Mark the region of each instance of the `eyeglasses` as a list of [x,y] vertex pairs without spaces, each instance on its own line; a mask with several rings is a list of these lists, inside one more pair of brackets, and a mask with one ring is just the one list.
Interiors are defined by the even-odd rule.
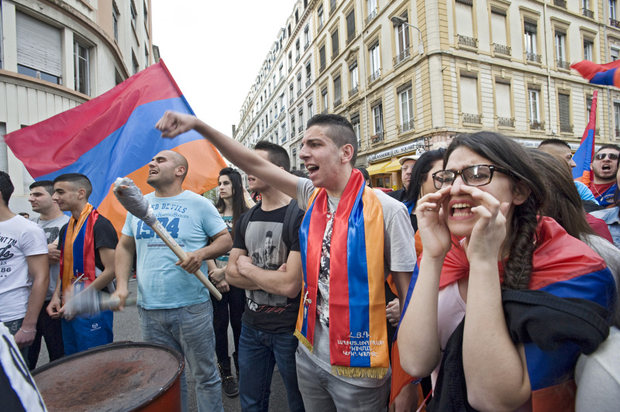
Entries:
[[619,154],[615,153],[598,153],[600,154],[596,154],[594,157],[595,160],[603,160],[607,157],[612,161],[620,159],[619,158]]
[[432,176],[435,188],[438,189],[451,185],[455,181],[456,177],[460,175],[465,185],[476,187],[486,185],[490,183],[493,177],[494,172],[499,172],[513,177],[517,177],[512,171],[492,165],[473,165],[457,171],[449,170],[442,170],[435,172]]

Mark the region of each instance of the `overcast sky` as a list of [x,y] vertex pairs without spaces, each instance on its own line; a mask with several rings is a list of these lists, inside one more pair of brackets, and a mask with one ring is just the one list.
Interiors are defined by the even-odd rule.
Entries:
[[153,44],[159,46],[161,56],[197,116],[213,127],[231,136],[232,124],[239,124],[239,110],[265,59],[278,33],[293,10],[295,0],[240,0],[230,1],[200,0],[152,0]]

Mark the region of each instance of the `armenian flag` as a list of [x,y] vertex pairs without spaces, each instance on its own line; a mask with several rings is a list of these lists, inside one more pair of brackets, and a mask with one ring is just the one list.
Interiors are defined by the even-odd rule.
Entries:
[[185,156],[190,166],[183,188],[198,193],[202,193],[216,186],[219,170],[227,166],[220,154],[197,132],[191,131],[170,139],[161,139],[161,132],[153,127],[168,109],[189,114],[194,113],[164,63],[160,61],[123,82],[104,94],[63,113],[5,136],[6,143],[35,180],[52,180],[63,173],[82,173],[90,179],[93,187],[89,202],[114,224],[119,232],[124,222],[126,211],[116,199],[112,192],[113,183],[117,177],[129,176],[145,194],[154,191],[146,182],[148,174],[148,164],[157,153],[163,150],[173,150]]
[[620,59],[606,64],[597,64],[587,60],[585,60],[580,62],[572,64],[571,67],[577,71],[592,84],[611,86],[620,87],[620,71],[616,70],[620,67]]
[[581,140],[581,144],[573,156],[573,160],[576,164],[572,171],[574,179],[583,182],[586,186],[590,186],[591,176],[591,163],[594,152],[596,121],[596,115],[598,91],[596,89],[593,94],[589,120]]

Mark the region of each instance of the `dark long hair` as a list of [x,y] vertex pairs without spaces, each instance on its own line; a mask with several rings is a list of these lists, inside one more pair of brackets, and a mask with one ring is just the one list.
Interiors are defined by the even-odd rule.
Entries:
[[[232,201],[233,217],[232,222],[233,222],[231,234],[234,240],[235,228],[236,223],[241,215],[249,210],[245,202],[243,192],[242,179],[239,172],[229,167],[226,167],[219,171],[219,176],[226,176],[230,179],[232,188]],[[226,208],[224,200],[219,196],[215,206],[221,215],[223,214]]]
[[542,211],[543,215],[551,217],[555,220],[572,236],[580,240],[583,235],[597,235],[587,222],[581,199],[574,182],[572,178],[571,172],[565,162],[551,155],[539,150],[531,149],[529,153],[535,163],[539,166],[538,170],[541,174],[545,183],[548,193],[548,199]]
[[516,182],[522,183],[531,193],[522,205],[515,205],[509,235],[505,242],[509,247],[509,256],[504,263],[504,273],[503,287],[511,289],[527,289],[532,269],[532,259],[536,244],[536,230],[538,223],[538,217],[547,199],[547,190],[540,176],[536,170],[537,168],[525,148],[512,140],[498,133],[488,132],[480,132],[472,134],[463,134],[454,138],[447,150],[444,159],[444,169],[452,152],[459,147],[464,147],[487,159],[492,163],[496,165],[512,171]]
[[423,184],[426,180],[431,169],[436,161],[444,159],[443,158],[447,149],[441,148],[440,149],[428,151],[422,154],[420,158],[415,163],[412,170],[410,180],[409,188],[406,192],[404,203],[409,204],[411,201],[415,205],[420,195],[421,189]]

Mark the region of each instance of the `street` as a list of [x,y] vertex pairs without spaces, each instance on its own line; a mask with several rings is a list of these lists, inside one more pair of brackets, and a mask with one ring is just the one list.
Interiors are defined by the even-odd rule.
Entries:
[[[131,341],[138,342],[142,340],[141,338],[137,308],[133,306],[127,308],[122,312],[116,312],[114,316],[114,342]],[[269,410],[276,412],[288,411],[285,389],[280,375],[276,368],[273,377],[271,389],[270,405]],[[197,412],[195,394],[195,382],[189,372],[186,363],[186,373],[189,389],[189,412]],[[239,397],[229,398],[222,394],[224,409],[227,412],[241,411]],[[49,362],[49,357],[44,343],[42,343],[41,351],[37,367],[43,366]],[[136,281],[132,279],[129,283],[129,289],[134,297],[136,294],[137,285]],[[232,332],[229,326],[229,354],[234,352]]]

